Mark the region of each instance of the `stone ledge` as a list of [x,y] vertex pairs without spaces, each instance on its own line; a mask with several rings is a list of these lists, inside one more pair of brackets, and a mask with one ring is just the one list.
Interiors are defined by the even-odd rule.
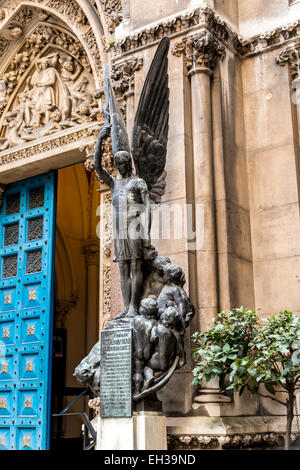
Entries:
[[[213,436],[207,435],[168,435],[168,450],[245,450],[282,449],[284,446],[284,434],[276,433],[254,433],[252,434],[238,434],[227,436],[217,435]],[[299,450],[299,437],[294,433],[291,440],[292,446],[292,450]]]
[[[259,416],[222,417],[208,417],[197,416],[193,417],[167,417],[166,419],[167,431],[169,435],[228,435],[254,433],[285,433],[286,417],[284,416],[267,416],[263,417]],[[296,425],[296,420],[294,420],[293,427],[293,432],[297,432]]]
[[7,150],[0,153],[0,183],[7,184],[30,176],[34,176],[50,170],[60,168],[85,161],[86,153],[81,149],[96,141],[99,124],[95,123],[91,124],[90,123],[77,126],[73,129],[56,133],[51,136],[47,136],[30,143]]
[[[191,417],[169,418],[166,419],[169,450],[202,450],[243,449],[275,449],[283,448],[286,422],[285,416],[268,416],[264,417],[258,416],[244,417],[225,417],[221,418],[197,417]],[[293,425],[292,443],[294,449],[300,449],[300,434],[297,428],[295,419]]]
[[128,54],[134,53],[158,42],[163,36],[167,36],[172,39],[204,28],[211,33],[230,50],[241,58],[256,54],[261,53],[269,49],[280,47],[289,43],[293,40],[300,40],[300,18],[294,21],[257,35],[249,37],[245,37],[237,30],[231,26],[229,22],[216,13],[216,12],[205,4],[192,10],[186,10],[173,15],[169,16],[162,21],[152,23],[143,28],[137,29],[123,36],[119,36],[113,41],[106,45],[106,51],[112,53],[112,60],[117,61]]

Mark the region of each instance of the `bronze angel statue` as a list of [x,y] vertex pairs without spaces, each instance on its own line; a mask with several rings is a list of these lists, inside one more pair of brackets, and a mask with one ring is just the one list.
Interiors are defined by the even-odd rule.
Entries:
[[[134,400],[138,401],[153,395],[167,383],[177,368],[185,365],[184,336],[195,311],[193,306],[184,289],[185,277],[183,270],[166,256],[159,256],[155,249],[151,244],[151,204],[159,204],[166,188],[166,175],[165,171],[169,115],[168,62],[169,38],[163,38],[159,44],[144,84],[134,120],[130,150],[126,128],[109,78],[108,67],[105,72],[105,103],[103,109],[105,120],[97,141],[94,157],[94,167],[99,176],[112,190],[113,216],[113,231],[115,250],[115,261],[119,263],[124,308],[120,314],[109,322],[105,329],[113,329],[125,323],[131,325],[133,336],[133,378]],[[100,340],[77,367],[74,374],[81,383],[89,385],[96,393],[100,388],[101,349]],[[111,133],[113,157],[120,177],[113,177],[102,167],[102,143]],[[136,172],[133,172],[132,155]]]
[[[112,192],[113,216],[113,230],[115,255],[113,260],[119,263],[121,285],[124,307],[118,318],[126,317],[131,318],[135,317],[138,312],[140,296],[143,285],[142,263],[151,249],[151,202],[159,203],[165,190],[166,182],[165,164],[166,162],[169,113],[168,62],[169,39],[166,37],[161,40],[156,52],[143,87],[134,121],[130,148],[126,127],[117,102],[110,80],[107,65],[105,73],[105,103],[103,109],[105,118],[104,125],[99,134],[94,155],[94,167],[99,176],[110,188]],[[102,166],[102,141],[108,137],[110,133],[115,164],[120,176],[116,178],[109,174]],[[141,223],[141,215],[144,211],[145,223]],[[133,170],[131,154],[134,160],[135,174]]]

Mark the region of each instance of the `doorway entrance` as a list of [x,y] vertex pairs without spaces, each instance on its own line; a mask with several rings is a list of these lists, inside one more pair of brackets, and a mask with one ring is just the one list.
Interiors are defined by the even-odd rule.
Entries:
[[[77,416],[70,418],[51,419],[51,414],[58,413],[82,390],[73,375],[74,369],[98,339],[99,271],[99,242],[96,236],[97,183],[93,175],[87,172],[83,164],[78,164],[66,168],[16,182],[6,187],[0,214],[0,450],[40,450],[58,447],[71,448],[81,448],[82,421]],[[88,398],[76,403],[72,411],[88,411]]]
[[46,174],[23,180],[8,186],[2,201],[0,224],[0,256],[1,260],[0,297],[0,450],[29,450],[49,448],[50,434],[50,400],[52,343],[53,323],[53,296],[56,196],[56,172],[52,171]]
[[[96,235],[98,196],[97,190],[98,184],[92,172],[87,172],[83,164],[78,164],[58,170],[57,197],[56,242],[55,273],[54,303],[53,383],[52,392],[52,414],[57,414],[85,389],[73,377],[74,369],[87,354],[99,338],[99,240]],[[62,418],[52,418],[51,447],[56,449],[82,450],[82,418],[73,415]],[[88,396],[84,396],[72,407],[69,412],[86,412],[89,416]]]

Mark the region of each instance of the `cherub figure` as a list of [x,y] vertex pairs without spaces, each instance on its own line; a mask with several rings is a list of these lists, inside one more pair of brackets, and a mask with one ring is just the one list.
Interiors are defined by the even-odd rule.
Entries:
[[135,395],[141,392],[144,382],[144,376],[143,371],[145,362],[150,360],[152,352],[152,346],[150,338],[152,329],[156,324],[158,315],[157,302],[151,298],[147,298],[142,300],[139,310],[139,315],[136,316],[133,321],[134,346],[135,350],[134,358],[135,366],[135,372],[133,378],[135,389]]
[[167,264],[172,264],[169,258],[165,256],[156,256],[151,262],[147,263],[146,271],[145,276],[143,287],[143,298],[151,296],[157,299],[159,296],[162,289],[164,285],[164,269]]
[[78,123],[82,123],[87,122],[94,118],[100,110],[98,106],[95,106],[94,99],[92,96],[93,95],[85,94],[81,102],[79,102],[74,110],[71,115],[72,115],[73,120],[74,118]]
[[165,284],[158,298],[158,310],[160,317],[170,305],[175,305],[181,320],[182,326],[182,332],[183,334],[190,321],[193,318],[195,311],[193,306],[183,287],[185,283],[185,276],[183,271],[177,264],[167,264],[164,269],[164,276]]
[[178,321],[180,321],[179,315],[177,309],[173,307],[168,307],[161,315],[158,323],[152,328],[150,340],[153,345],[154,352],[144,368],[144,374],[145,380],[144,389],[148,389],[154,383],[155,377],[158,373],[167,371],[171,366],[176,356],[180,356],[180,361],[179,365],[182,366],[185,362],[183,346],[181,337],[177,330]]
[[[131,151],[125,125],[108,74],[108,67],[105,72],[105,103],[103,109],[105,120],[104,125],[99,134],[94,156],[94,167],[100,178],[108,185],[112,192],[113,210],[113,226],[115,253],[114,261],[119,263],[124,308],[119,317],[133,317],[137,314],[143,281],[142,264],[144,257],[144,249],[150,248],[151,244],[150,230],[151,226],[151,206],[150,201],[159,202],[166,186],[165,180],[166,176],[165,167],[167,149],[169,94],[167,68],[167,55],[169,48],[169,38],[163,38],[159,45],[147,76],[141,95],[133,126],[132,143]],[[112,148],[116,165],[121,178],[112,177],[102,166],[102,141],[108,137],[111,130]],[[136,174],[133,173],[131,157],[131,152],[135,163]],[[145,221],[142,225],[141,216],[145,212]]]

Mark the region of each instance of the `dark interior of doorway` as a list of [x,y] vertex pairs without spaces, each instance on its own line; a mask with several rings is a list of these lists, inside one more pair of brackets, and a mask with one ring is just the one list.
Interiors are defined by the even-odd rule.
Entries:
[[[83,391],[83,387],[65,387],[66,373],[66,350],[67,330],[63,328],[55,328],[53,332],[53,351],[52,374],[52,415],[57,414],[62,412],[64,407],[64,398],[69,396],[68,402],[71,402],[74,398],[79,396]],[[63,420],[72,418],[72,416],[67,413],[72,411],[70,408],[62,417],[52,416],[50,449],[54,451],[79,451],[83,449],[84,444],[83,431],[79,437],[68,438],[64,438],[63,433]],[[84,409],[84,399],[82,396],[81,401],[82,406]],[[88,418],[92,419],[91,412]]]
[[[91,191],[90,185],[91,179],[87,173],[83,164],[77,164],[58,170],[57,216],[56,231],[57,229],[56,244],[55,279],[54,301],[55,305],[54,315],[52,374],[51,415],[58,414],[78,396],[82,393],[85,387],[76,382],[73,373],[75,367],[87,353],[90,349],[87,343],[87,270],[86,259],[82,250],[82,243],[89,239],[91,235],[82,227],[87,227],[88,217],[88,203],[91,199],[90,195]],[[79,451],[83,449],[84,441],[82,427],[82,419],[79,415],[70,417],[69,413],[84,412],[88,415],[93,414],[88,405],[88,395],[81,397],[67,412],[69,414],[62,417],[53,416],[51,422],[50,450],[72,450]],[[68,311],[67,315],[61,313],[66,307]],[[91,231],[96,229],[91,222]],[[71,295],[74,291],[75,295],[75,302]],[[71,308],[64,306],[72,304]]]

